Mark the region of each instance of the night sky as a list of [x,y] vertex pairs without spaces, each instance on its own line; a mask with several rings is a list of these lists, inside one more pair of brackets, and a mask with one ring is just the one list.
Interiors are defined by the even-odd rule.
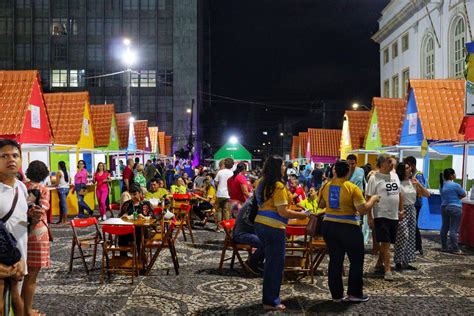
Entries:
[[[379,96],[379,46],[369,38],[379,29],[377,21],[389,0],[246,0],[232,1],[210,0],[211,42],[211,92],[214,96],[202,95],[205,101],[211,99],[212,111],[206,106],[202,120],[204,136],[215,152],[232,134],[237,135],[242,143],[250,150],[262,149],[262,142],[273,140],[270,151],[281,154],[284,141],[278,139],[280,132],[284,132],[287,148],[291,136],[310,127],[323,127],[321,110],[324,102],[326,109],[325,128],[341,128],[343,113],[355,101],[369,106],[372,96]],[[237,100],[248,100],[259,104],[249,104]],[[268,136],[261,135],[263,131],[268,131]]]

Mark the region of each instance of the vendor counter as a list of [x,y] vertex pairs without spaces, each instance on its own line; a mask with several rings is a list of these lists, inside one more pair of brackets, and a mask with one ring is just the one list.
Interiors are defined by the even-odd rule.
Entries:
[[460,227],[459,232],[459,243],[472,247],[474,247],[474,200],[470,200],[468,197],[462,200],[463,205],[462,210],[462,215]]
[[[120,200],[121,190],[121,182],[120,178],[113,178],[110,184],[109,189],[109,202],[112,203],[118,202]],[[67,197],[67,205],[68,215],[73,216],[78,214],[78,204],[76,192],[73,193],[72,186]],[[96,184],[87,184],[87,193],[85,196],[85,201],[93,210],[97,204],[98,205],[95,192]],[[59,199],[57,189],[54,187],[50,187],[51,195],[51,212],[52,216],[59,216]]]
[[431,196],[427,198],[425,197],[422,198],[422,207],[420,211],[418,222],[419,228],[423,230],[440,230],[442,222],[441,219],[441,198],[439,190],[429,189]]

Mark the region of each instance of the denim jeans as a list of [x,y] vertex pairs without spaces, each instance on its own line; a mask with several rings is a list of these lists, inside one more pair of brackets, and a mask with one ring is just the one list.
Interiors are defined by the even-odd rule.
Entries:
[[76,195],[77,195],[79,212],[78,217],[83,217],[84,215],[84,209],[86,209],[90,215],[91,214],[94,212],[91,209],[84,200],[84,196],[80,195],[79,193],[81,189],[87,187],[83,184],[77,184],[79,185],[75,185]]
[[254,248],[256,248],[256,250],[249,259],[250,264],[253,266],[257,266],[262,263],[263,263],[264,257],[264,250],[263,245],[259,238],[256,234],[248,233],[242,233],[238,234],[233,237],[235,243],[242,244],[248,244],[252,246]]
[[276,306],[281,303],[280,294],[280,289],[283,276],[285,257],[285,245],[286,233],[285,229],[279,229],[258,223],[255,223],[255,230],[258,237],[261,241],[263,245],[265,259],[263,277],[263,294],[262,303],[266,305]]
[[449,249],[447,241],[447,234],[449,230],[450,236],[450,246],[451,250],[455,251],[459,250],[458,239],[459,228],[461,222],[462,208],[459,206],[452,205],[442,206],[442,225],[440,233],[441,241],[443,250]]
[[69,188],[58,188],[58,195],[59,201],[60,215],[62,216],[66,215],[67,217],[67,197],[69,192]]

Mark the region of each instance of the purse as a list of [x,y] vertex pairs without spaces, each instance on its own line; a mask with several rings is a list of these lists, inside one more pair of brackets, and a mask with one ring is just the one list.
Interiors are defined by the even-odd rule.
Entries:
[[81,187],[78,193],[79,195],[84,196],[87,194],[87,188],[85,187]]
[[48,224],[43,220],[42,221],[43,223],[46,227],[47,228],[49,241],[52,242],[54,238],[53,237],[52,233]]
[[322,225],[323,216],[320,215],[310,214],[309,221],[306,228],[307,234],[308,235],[313,238],[321,235],[322,233],[322,229],[321,223]]
[[9,211],[0,221],[0,262],[8,266],[10,266],[18,262],[21,258],[21,254],[17,246],[17,242],[14,236],[7,229],[5,224],[11,216],[16,206],[18,199],[18,186],[15,191],[15,194],[12,205]]

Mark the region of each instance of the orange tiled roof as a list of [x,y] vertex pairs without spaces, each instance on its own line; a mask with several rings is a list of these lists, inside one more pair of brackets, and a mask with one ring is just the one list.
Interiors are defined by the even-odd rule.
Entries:
[[171,149],[172,137],[170,136],[165,136],[165,153],[167,156],[171,156]]
[[134,122],[134,129],[137,148],[139,150],[140,150],[144,151],[146,147],[146,140],[148,125],[148,120],[138,120]]
[[409,87],[413,89],[419,117],[421,123],[424,136],[427,140],[444,140],[459,141],[464,138],[459,133],[459,128],[464,116],[465,90],[465,80],[410,80]]
[[158,141],[158,127],[156,126],[154,127],[149,127],[149,134],[150,138],[151,148],[152,153],[157,153]]
[[162,154],[166,155],[165,140],[165,132],[158,132],[158,142],[160,154]]
[[295,159],[298,158],[299,140],[299,136],[293,136],[292,141],[292,148],[291,155],[292,155],[291,159]]
[[91,105],[91,117],[93,130],[94,140],[94,147],[105,147],[109,145],[111,129],[112,125],[112,119],[115,112],[115,108],[113,104],[105,104],[101,105]]
[[[374,97],[372,103],[372,109],[376,109],[377,113],[378,125],[382,146],[393,146],[399,144],[401,131],[405,115],[406,105],[406,100],[395,98],[386,98]],[[370,120],[366,130],[366,135],[370,127]]]
[[33,89],[33,85],[38,75],[37,70],[31,70],[27,71],[0,71],[0,135],[18,135],[22,133],[31,94]]
[[85,106],[88,105],[89,96],[88,92],[70,92],[66,93],[47,93],[43,95],[50,119],[51,127],[53,131],[54,139],[54,144],[76,145],[80,140],[83,123]]
[[353,150],[363,148],[365,138],[367,134],[367,127],[369,124],[371,116],[371,111],[346,111],[345,114],[347,116],[350,136],[351,145]]
[[[301,157],[305,157],[306,155],[308,139],[308,132],[299,132],[299,148]],[[297,155],[298,157],[298,153],[297,151]]]
[[130,124],[129,120],[131,116],[131,112],[126,112],[124,113],[116,113],[115,115],[117,130],[119,138],[119,148],[124,149],[128,147],[129,125]]
[[310,156],[340,157],[340,142],[342,134],[342,130],[326,129],[312,129],[308,129],[308,134],[310,145]]

